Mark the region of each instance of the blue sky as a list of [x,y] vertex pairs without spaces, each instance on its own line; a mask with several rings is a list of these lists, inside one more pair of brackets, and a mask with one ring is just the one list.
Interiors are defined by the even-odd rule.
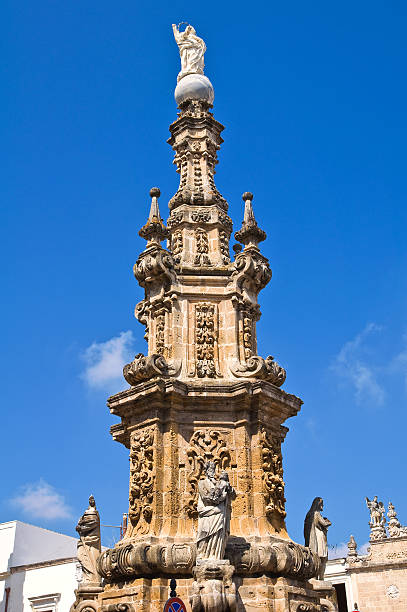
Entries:
[[[241,226],[243,191],[253,191],[256,217],[269,236],[262,249],[271,261],[273,280],[260,296],[263,315],[258,327],[260,355],[272,354],[287,370],[286,390],[301,396],[305,403],[299,416],[289,421],[284,456],[289,533],[301,543],[303,518],[314,496],[325,498],[325,514],[331,519],[330,542],[339,546],[353,534],[360,545],[368,540],[368,518],[364,495],[394,502],[402,522],[407,523],[407,495],[404,484],[407,385],[406,254],[406,46],[407,8],[404,2],[220,2],[214,7],[200,2],[95,2],[48,0],[5,2],[1,25],[1,156],[2,344],[2,483],[0,497],[0,521],[19,519],[71,534],[91,491],[95,496],[105,524],[118,524],[127,505],[128,451],[111,440],[108,427],[116,421],[105,407],[106,396],[127,386],[120,376],[121,364],[145,347],[142,328],[132,313],[142,294],[130,270],[144,244],[137,234],[148,213],[150,187],[160,186],[162,215],[179,182],[167,142],[169,124],[177,117],[173,94],[180,63],[170,24],[189,20],[207,43],[206,72],[215,86],[215,117],[226,126],[216,180],[219,190],[228,199],[236,230]],[[114,532],[105,530],[106,543],[110,544]]]

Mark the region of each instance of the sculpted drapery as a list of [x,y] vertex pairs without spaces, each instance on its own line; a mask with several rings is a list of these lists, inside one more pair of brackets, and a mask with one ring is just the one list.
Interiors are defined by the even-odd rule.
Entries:
[[197,36],[194,28],[189,24],[184,31],[181,33],[174,23],[172,26],[175,39],[179,48],[181,60],[181,70],[178,76],[178,81],[187,74],[204,74],[204,54],[206,50],[206,46],[203,40]]
[[82,580],[82,585],[87,584],[100,584],[100,577],[97,570],[97,560],[100,555],[101,551],[100,520],[99,514],[97,510],[94,497],[90,495],[89,502],[89,506],[82,516],[79,520],[76,529],[80,538],[77,545],[77,556],[82,568],[83,577]]
[[227,538],[229,533],[230,513],[230,508],[229,501],[233,490],[229,483],[227,472],[222,472],[219,479],[215,479],[215,467],[213,463],[209,462],[205,466],[206,477],[199,482],[198,487],[198,521],[197,554],[197,559],[224,559]]
[[323,581],[328,555],[327,532],[328,528],[332,523],[325,517],[321,515],[323,508],[323,499],[317,496],[313,501],[311,507],[306,516],[304,523],[304,530],[305,546],[309,547],[314,552],[319,556],[321,564],[318,578]]

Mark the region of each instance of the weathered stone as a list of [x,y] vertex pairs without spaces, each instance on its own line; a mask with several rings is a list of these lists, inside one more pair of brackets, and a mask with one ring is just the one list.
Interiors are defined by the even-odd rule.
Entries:
[[[123,370],[130,388],[108,398],[109,411],[121,420],[111,428],[112,437],[130,450],[130,471],[128,527],[122,540],[99,556],[98,569],[106,584],[98,600],[101,610],[119,610],[121,604],[148,612],[161,611],[168,597],[170,579],[176,576],[178,595],[191,602],[193,612],[269,610],[273,612],[322,611],[321,604],[333,591],[326,585],[317,589],[308,581],[318,574],[321,561],[310,549],[292,542],[286,531],[282,446],[287,430],[283,423],[298,412],[303,401],[281,389],[287,373],[272,357],[258,356],[256,326],[261,315],[258,303],[259,292],[270,282],[272,274],[268,260],[257,246],[266,236],[254,218],[251,193],[244,193],[244,220],[235,237],[244,245],[231,261],[228,247],[233,224],[227,213],[228,205],[215,186],[214,177],[223,126],[215,120],[210,110],[213,97],[203,74],[203,42],[191,28],[185,33],[173,28],[183,61],[177,91],[179,118],[170,126],[171,144],[180,178],[179,188],[169,202],[170,214],[166,228],[158,207],[159,189],[152,188],[150,214],[139,235],[148,240],[134,267],[134,274],[144,291],[144,298],[136,307],[136,317],[146,328],[148,355],[139,354]],[[204,481],[204,465],[213,467],[211,485]],[[206,495],[212,498],[212,505],[204,501]],[[167,249],[160,244],[167,237]]]

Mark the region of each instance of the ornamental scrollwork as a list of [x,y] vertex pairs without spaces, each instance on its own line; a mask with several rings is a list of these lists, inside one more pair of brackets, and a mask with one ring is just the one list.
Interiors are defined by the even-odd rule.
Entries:
[[130,444],[130,479],[129,502],[129,516],[130,526],[126,533],[126,538],[130,537],[134,535],[144,534],[148,532],[153,512],[152,506],[153,498],[153,490],[155,478],[154,471],[154,431],[151,429],[141,431],[137,431],[131,435]]
[[276,386],[280,387],[285,382],[286,376],[286,370],[276,362],[272,356],[269,356],[265,359],[259,356],[255,355],[248,358],[245,362],[239,363],[232,363],[230,366],[230,370],[235,377],[242,378],[257,378],[271,383]]
[[234,266],[235,270],[232,276],[235,280],[238,288],[242,291],[244,299],[255,304],[258,294],[268,283],[272,276],[272,272],[268,260],[262,255],[258,249],[249,247],[238,253],[234,261]]
[[277,436],[273,436],[262,426],[260,430],[259,440],[262,456],[263,478],[263,484],[266,507],[266,516],[270,519],[276,512],[283,520],[286,515],[285,506],[284,487],[281,446],[281,443]]
[[214,463],[215,468],[218,472],[224,470],[229,466],[231,457],[226,440],[221,432],[213,430],[199,430],[194,432],[190,440],[190,444],[187,451],[187,455],[190,467],[190,472],[188,476],[188,498],[184,510],[187,515],[192,518],[198,517],[197,516],[198,483],[202,475],[204,464],[210,461]]
[[169,367],[164,357],[160,354],[154,354],[150,356],[145,356],[141,353],[138,353],[130,364],[126,364],[123,369],[123,376],[128,383],[133,386],[140,382],[156,376],[169,376]]
[[174,264],[174,260],[171,254],[160,246],[156,245],[142,252],[133,268],[134,276],[142,287],[146,289],[146,292],[151,292],[156,295],[163,292],[170,287],[171,281],[175,279]]

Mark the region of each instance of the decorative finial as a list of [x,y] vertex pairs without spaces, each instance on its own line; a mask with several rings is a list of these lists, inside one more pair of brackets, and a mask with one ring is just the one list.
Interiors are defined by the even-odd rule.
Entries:
[[146,224],[139,230],[139,235],[147,240],[147,247],[154,243],[158,244],[168,236],[168,231],[161,218],[159,209],[158,200],[161,193],[159,188],[153,187],[150,191],[150,195],[152,199],[149,216]]
[[348,553],[347,557],[349,558],[353,558],[357,557],[357,544],[353,535],[351,535],[350,538],[349,542],[347,544],[348,549]]
[[257,247],[258,243],[266,239],[266,233],[258,227],[254,214],[252,203],[253,195],[251,192],[245,192],[242,196],[243,201],[245,202],[244,217],[241,229],[235,233],[235,238],[247,247]]
[[397,513],[393,504],[389,501],[387,514],[388,520],[388,528],[390,537],[398,537],[407,535],[407,527],[401,525],[400,521],[397,517]]
[[180,31],[181,24],[172,24],[173,33],[180,52],[181,64],[181,70],[178,75],[177,80],[177,86],[175,92],[175,97],[178,107],[187,100],[200,100],[212,105],[214,98],[214,92],[213,87],[210,81],[204,74],[204,56],[206,49],[205,41],[196,35],[196,31],[192,25],[187,24],[185,30]]

